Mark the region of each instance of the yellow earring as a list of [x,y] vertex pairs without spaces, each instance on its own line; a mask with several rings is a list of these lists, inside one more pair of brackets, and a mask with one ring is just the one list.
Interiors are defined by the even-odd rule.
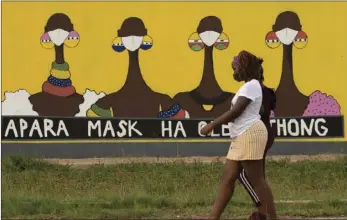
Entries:
[[49,33],[45,33],[41,36],[40,41],[40,43],[43,48],[48,49],[52,49],[54,47],[54,43],[51,40],[48,34]]
[[265,38],[265,42],[268,47],[272,49],[278,48],[281,44],[281,43],[276,34],[274,33],[276,32],[271,31],[267,33]]
[[77,46],[80,40],[80,38],[79,34],[75,31],[71,31],[68,36],[66,40],[64,41],[64,45],[70,48],[73,48]]
[[306,33],[302,31],[300,31],[297,35],[294,40],[294,47],[298,49],[303,49],[307,46],[308,42],[308,37]]
[[153,44],[153,40],[150,36],[146,35],[145,37],[144,35],[143,41],[140,47],[140,48],[144,50],[148,50],[152,48]]

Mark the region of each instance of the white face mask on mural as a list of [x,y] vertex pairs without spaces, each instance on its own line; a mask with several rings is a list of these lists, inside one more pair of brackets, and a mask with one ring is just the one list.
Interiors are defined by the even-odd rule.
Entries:
[[122,37],[122,42],[125,48],[130,51],[136,51],[141,45],[143,40],[143,36],[128,36],[126,37]]
[[199,34],[200,38],[204,44],[208,45],[206,46],[211,46],[216,42],[220,35],[220,33],[213,31],[207,31],[203,32]]
[[62,45],[68,36],[69,34],[70,33],[62,29],[55,29],[57,30],[49,31],[48,34],[51,40],[54,44],[58,46]]
[[298,33],[298,31],[289,28],[285,28],[281,30],[276,32],[275,33],[279,40],[285,45],[289,45],[293,42],[295,38]]

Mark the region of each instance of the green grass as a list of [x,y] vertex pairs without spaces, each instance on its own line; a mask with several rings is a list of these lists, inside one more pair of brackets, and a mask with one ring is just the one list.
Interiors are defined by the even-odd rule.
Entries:
[[[196,163],[186,164],[182,162],[162,164],[138,163],[111,165],[94,165],[84,169],[78,169],[65,165],[53,165],[41,160],[23,157],[2,158],[2,216],[6,218],[90,218],[139,217],[175,217],[180,216],[203,215],[207,214],[214,200],[223,165],[219,163]],[[333,161],[305,161],[293,163],[286,160],[280,161],[268,161],[267,166],[267,175],[277,201],[282,200],[317,200],[308,204],[295,203],[291,204],[277,203],[278,214],[284,216],[336,216],[347,215],[347,200],[339,201],[347,198],[347,157]],[[250,199],[243,188],[238,185],[231,203],[227,207],[225,216],[244,216],[249,214],[253,207]]]

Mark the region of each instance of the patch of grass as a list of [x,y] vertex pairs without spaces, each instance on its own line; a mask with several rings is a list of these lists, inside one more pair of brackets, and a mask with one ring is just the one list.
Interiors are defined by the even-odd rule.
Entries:
[[43,171],[62,170],[69,171],[70,166],[68,165],[55,165],[47,162],[43,160],[25,156],[12,156],[10,157],[6,157],[1,159],[2,167],[2,172],[19,172],[32,170],[37,171]]
[[[50,164],[42,160],[26,157],[10,157],[2,159],[2,216],[8,218],[101,218],[124,217],[171,217],[207,214],[214,200],[223,165],[216,162],[208,164],[199,162],[189,164],[181,162],[161,164],[143,163],[120,164],[107,166],[102,164],[92,165],[85,169],[77,169],[70,166]],[[287,160],[267,162],[267,178],[273,190],[276,200],[314,200],[310,203],[276,203],[279,215],[302,216],[336,216],[347,215],[347,201],[342,199],[347,199],[347,157],[333,161],[304,161],[292,163]],[[238,184],[234,196],[227,208],[225,214],[227,216],[246,216],[252,209],[252,203],[245,190]]]

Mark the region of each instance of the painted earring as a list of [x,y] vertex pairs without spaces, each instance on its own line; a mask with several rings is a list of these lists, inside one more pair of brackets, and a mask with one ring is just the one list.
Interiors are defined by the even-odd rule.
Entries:
[[270,32],[267,33],[265,38],[265,42],[268,47],[272,49],[278,48],[281,44],[281,43],[275,32],[270,31]]
[[303,31],[299,31],[294,40],[294,47],[298,49],[303,49],[307,46],[308,42],[308,37],[306,33]]
[[219,50],[223,50],[227,48],[228,48],[230,41],[229,43],[229,39],[228,37],[225,33],[221,33],[221,34],[217,40],[214,44],[214,47]]
[[116,52],[122,52],[126,49],[122,42],[122,41],[121,37],[116,37],[113,41],[112,45],[112,49]]
[[194,51],[199,51],[203,49],[204,48],[204,44],[200,38],[199,34],[196,32],[191,34],[188,40],[188,44],[190,48]]
[[70,48],[73,48],[77,46],[80,40],[80,38],[79,34],[75,31],[71,31],[68,36],[66,40],[64,41],[64,45]]
[[54,47],[54,43],[51,40],[48,34],[49,33],[45,33],[41,36],[40,41],[40,43],[43,48],[48,49],[52,49]]
[[150,36],[146,35],[145,37],[144,35],[143,41],[140,47],[140,48],[144,50],[148,50],[152,48],[153,44],[153,40]]

